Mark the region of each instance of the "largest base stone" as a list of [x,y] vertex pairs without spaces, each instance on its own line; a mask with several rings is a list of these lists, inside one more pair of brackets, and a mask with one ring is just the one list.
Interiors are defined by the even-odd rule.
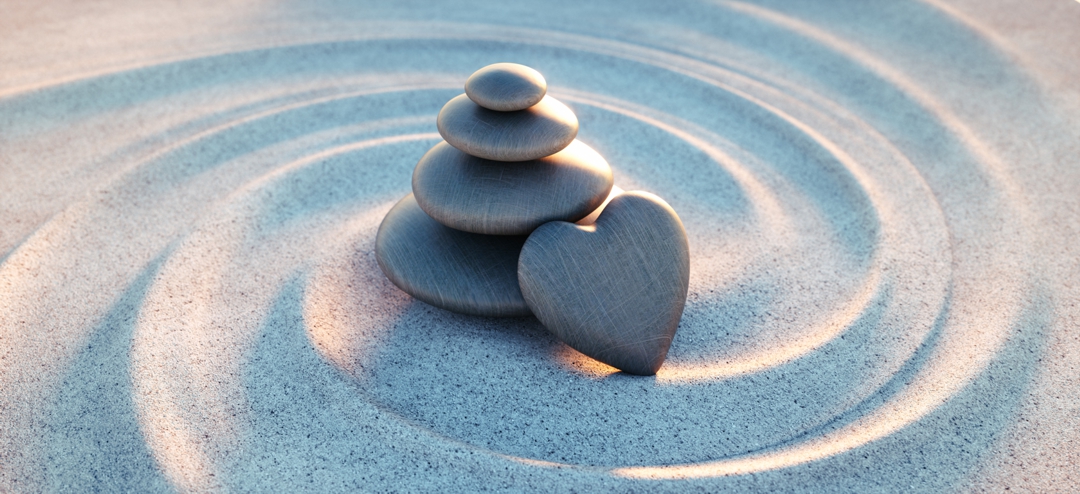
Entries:
[[436,221],[423,212],[415,200],[413,194],[409,194],[391,209],[381,223],[376,240],[376,259],[383,272],[394,284],[413,297],[437,307],[461,313],[485,316],[526,316],[532,314],[522,297],[517,278],[518,257],[526,236],[493,236],[470,233],[449,228]]

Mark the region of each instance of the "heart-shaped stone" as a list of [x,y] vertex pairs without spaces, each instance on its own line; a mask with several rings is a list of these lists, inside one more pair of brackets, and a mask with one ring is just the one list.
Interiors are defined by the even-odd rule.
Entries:
[[518,264],[518,279],[524,299],[537,318],[554,334],[581,353],[631,374],[654,375],[662,365],[681,318],[689,284],[689,249],[687,237],[681,221],[673,209],[658,196],[635,190],[621,194],[611,200],[593,225],[583,226],[565,222],[550,222],[536,229],[529,237],[522,248]]

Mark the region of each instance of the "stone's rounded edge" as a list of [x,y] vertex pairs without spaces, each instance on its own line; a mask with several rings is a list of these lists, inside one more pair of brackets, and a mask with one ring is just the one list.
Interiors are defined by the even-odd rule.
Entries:
[[[432,175],[431,170],[436,167],[449,167],[456,170],[460,165],[456,161],[470,156],[451,146],[444,140],[432,146],[418,161],[411,176],[411,188],[413,197],[420,209],[430,217],[445,226],[464,231],[469,231],[455,226],[453,219],[447,217],[439,206],[437,198],[433,201],[427,183],[428,178]],[[446,192],[445,184],[435,184],[430,190]]]
[[[655,362],[651,364],[651,371],[648,375],[654,375],[662,365],[673,341],[682,317],[689,291],[690,269],[689,239],[684,225],[676,211],[662,198],[650,192],[636,190],[624,192],[613,198],[604,209],[618,211],[633,208],[637,214],[619,218],[623,215],[608,215],[606,221],[604,211],[598,216],[597,222],[605,222],[598,228],[603,228],[609,225],[612,218],[618,218],[629,225],[638,225],[643,222],[642,216],[652,214],[657,218],[666,218],[668,223],[666,227],[668,232],[659,236],[668,239],[677,274],[676,283],[672,286],[676,303],[672,306],[666,332],[666,339],[659,348]],[[648,249],[654,253],[662,249]]]
[[464,314],[495,317],[517,317],[533,315],[520,293],[517,281],[517,259],[526,237],[504,236],[483,236],[455,230],[445,226],[428,217],[418,206],[412,194],[409,194],[391,208],[381,223],[376,236],[375,249],[376,260],[381,270],[394,285],[415,298],[436,307]]
[[[550,332],[583,354],[631,374],[650,376],[656,374],[666,358],[684,309],[689,285],[689,244],[681,219],[665,201],[647,192],[634,191],[621,194],[613,198],[594,226],[585,226],[562,222],[550,222],[536,229],[523,246],[518,263],[518,275],[521,292],[531,310]],[[667,272],[667,276],[638,276],[637,283],[644,284],[646,279],[667,280],[662,286],[650,284],[646,290],[626,290],[610,289],[603,293],[660,293],[666,300],[657,301],[646,299],[627,304],[625,300],[605,300],[596,296],[598,287],[614,287],[621,278],[635,280],[634,272],[644,270]],[[656,316],[652,322],[631,313],[642,308]],[[628,226],[642,226],[642,217],[646,223],[643,229],[618,232]],[[656,259],[657,253],[667,257],[649,265],[648,258]],[[623,308],[624,314],[611,313],[610,307]],[[651,232],[648,239],[642,239],[641,231]],[[627,340],[626,333],[636,334]],[[586,292],[594,296],[583,297]]]
[[[676,230],[681,234],[676,237],[688,252],[689,246],[689,242],[685,227],[678,214],[664,199],[650,192],[639,190],[632,190],[630,191],[624,191],[612,197],[611,200],[605,208],[610,207],[617,201],[620,203],[628,202],[635,205],[639,204],[645,208],[654,209],[656,212],[666,214],[669,219],[672,220],[672,228]],[[597,217],[597,221],[604,217],[603,212]]]
[[524,110],[503,112],[486,109],[475,103],[465,94],[461,94],[445,104],[438,114],[437,125],[440,135],[451,145],[467,154],[495,161],[513,162],[534,160],[553,154],[565,148],[576,138],[579,126],[578,118],[566,105],[547,95],[538,103]]
[[[631,191],[625,191],[612,198],[605,208],[605,210],[617,204],[616,209],[627,208],[626,204],[644,210],[645,215],[651,211],[669,220],[671,233],[667,238],[678,243],[675,250],[679,253],[677,266],[681,283],[681,300],[684,305],[688,294],[690,273],[689,239],[682,221],[675,209],[662,198],[655,194],[646,191],[635,190]],[[597,217],[597,222],[604,221],[605,216],[603,212]],[[676,323],[681,316],[682,306],[680,306],[679,315],[676,319]],[[637,223],[639,220],[631,220],[627,223]],[[614,214],[607,217],[612,218]]]
[[574,211],[562,218],[545,219],[543,223],[556,220],[567,221],[573,223],[579,221],[601,207],[608,199],[614,187],[614,172],[607,160],[598,152],[586,144],[575,139],[567,147],[555,154],[541,160],[563,160],[581,168],[592,168],[600,180],[595,193],[589,194],[580,202],[581,206],[572,210]]
[[465,83],[464,91],[472,101],[485,108],[496,111],[514,111],[526,109],[540,102],[547,93],[547,83],[542,74],[531,68],[517,63],[497,63],[483,67],[472,74]]
[[614,182],[611,167],[601,155],[584,143],[576,140],[560,152],[537,160],[509,163],[492,161],[466,154],[444,142],[436,144],[421,158],[413,172],[412,187],[415,200],[427,215],[446,226],[467,232],[489,235],[527,235],[542,224],[552,221],[577,221],[595,211],[608,197]]
[[622,188],[617,185],[613,184],[605,200],[591,212],[584,217],[576,221],[575,224],[581,226],[594,225],[596,220],[610,202],[611,200],[625,192]]

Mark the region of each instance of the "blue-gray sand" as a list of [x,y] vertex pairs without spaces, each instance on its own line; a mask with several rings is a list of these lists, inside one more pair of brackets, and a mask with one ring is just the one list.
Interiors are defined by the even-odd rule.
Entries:
[[[696,1],[347,2],[336,0],[141,2],[5,2],[0,24],[0,492],[1005,492],[1080,492],[1080,92],[1080,3],[1066,0]],[[498,319],[454,314],[412,299],[382,276],[373,253],[378,222],[409,189],[413,166],[440,139],[435,117],[476,69],[498,62],[521,63],[544,74],[549,94],[577,114],[580,139],[611,163],[617,188],[655,193],[677,210],[689,238],[690,280],[685,310],[664,364],[653,377],[628,376],[569,349],[532,317]]]

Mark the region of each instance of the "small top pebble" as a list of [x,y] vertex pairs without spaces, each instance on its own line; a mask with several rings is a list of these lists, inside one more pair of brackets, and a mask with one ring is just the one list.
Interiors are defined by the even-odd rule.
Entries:
[[465,83],[465,92],[472,101],[485,108],[497,111],[514,111],[526,109],[536,104],[545,96],[547,88],[546,80],[538,71],[523,65],[511,63],[496,63],[482,68],[472,74]]

